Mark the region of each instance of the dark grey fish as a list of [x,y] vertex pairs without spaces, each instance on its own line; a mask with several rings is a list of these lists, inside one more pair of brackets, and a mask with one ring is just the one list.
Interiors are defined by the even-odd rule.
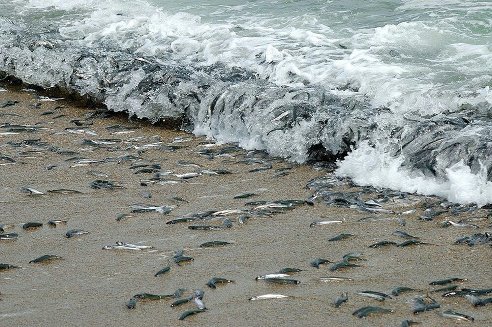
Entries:
[[361,291],[363,292],[358,292],[357,294],[375,299],[379,301],[383,301],[387,298],[391,299],[392,297],[389,295],[381,292],[373,291]]
[[335,299],[334,303],[334,307],[336,308],[340,307],[343,303],[348,301],[348,295],[345,291],[345,293],[343,293]]
[[431,221],[436,217],[440,215],[449,212],[446,210],[435,210],[431,208],[427,209],[426,209],[422,215],[420,217],[421,220],[430,221]]
[[180,315],[179,320],[183,320],[187,318],[189,316],[202,312],[203,312],[207,309],[193,309],[184,312]]
[[393,310],[380,307],[371,306],[367,306],[362,308],[361,308],[353,312],[353,315],[359,318],[364,318],[370,315],[377,314],[384,314],[393,312]]
[[468,293],[466,294],[480,295],[484,295],[491,294],[492,292],[492,288],[486,289],[473,289],[463,288],[462,291]]
[[303,270],[296,268],[292,268],[286,267],[288,268],[282,268],[282,269],[278,271],[278,273],[283,274],[288,274],[300,272]]
[[458,296],[462,297],[470,294],[478,296],[492,293],[492,289],[471,289],[463,288],[463,289],[456,291],[451,291],[446,293],[441,296],[446,297],[453,297]]
[[49,226],[52,227],[56,227],[60,225],[64,225],[68,222],[65,220],[49,220],[48,223]]
[[440,304],[436,301],[428,296],[424,298],[422,297],[414,297],[416,298],[412,299],[413,313],[416,314],[422,312],[428,311],[439,308]]
[[433,290],[430,292],[434,293],[447,292],[456,290],[458,286],[456,285],[452,285],[450,286],[449,286]]
[[182,255],[173,258],[175,263],[181,266],[181,265],[185,263],[189,263],[195,259],[193,258],[188,256],[184,256]]
[[134,174],[145,174],[156,173],[160,171],[160,169],[151,167],[147,167],[134,171]]
[[201,218],[193,217],[181,217],[183,218],[179,218],[171,220],[166,222],[166,224],[175,224],[188,222],[193,221],[200,219]]
[[469,315],[457,312],[451,309],[445,310],[442,314],[443,317],[455,319],[460,320],[470,321],[474,321],[474,317],[473,317]]
[[351,268],[360,267],[360,265],[354,264],[349,262],[345,260],[343,260],[333,264],[329,269],[331,271],[336,271],[344,269]]
[[396,242],[383,240],[383,241],[378,242],[373,244],[368,247],[371,248],[377,248],[384,247],[386,246],[393,245],[397,246],[398,244]]
[[25,230],[31,230],[39,228],[43,226],[43,224],[38,222],[28,222],[23,224],[22,227]]
[[188,226],[188,229],[193,230],[221,230],[227,228],[221,225],[190,225],[192,226]]
[[311,266],[319,269],[319,267],[321,264],[332,263],[332,262],[326,259],[318,258],[310,262],[310,264]]
[[135,309],[136,307],[137,302],[136,299],[132,297],[126,304],[126,307],[129,309]]
[[138,300],[141,301],[152,301],[165,299],[174,297],[174,294],[166,294],[162,295],[149,293],[138,293],[133,296],[133,298]]
[[483,233],[477,233],[470,236],[466,236],[459,239],[455,241],[455,244],[467,244],[468,246],[472,246],[486,244],[492,244],[492,234],[487,232]]
[[455,282],[463,283],[464,282],[468,280],[466,279],[461,278],[453,277],[455,278],[451,278],[440,280],[430,282],[429,285],[444,285],[449,284]]
[[338,235],[328,239],[328,241],[338,241],[347,239],[355,235],[347,233],[346,233],[342,233]]
[[115,182],[114,181],[102,180],[95,180],[90,183],[90,187],[94,189],[119,189],[124,188],[123,186],[119,185]]
[[71,194],[82,194],[82,192],[76,190],[68,189],[52,189],[54,190],[49,190],[46,192],[53,194],[62,194],[66,195]]
[[31,263],[49,263],[55,260],[59,260],[63,258],[55,255],[44,255],[30,261],[28,262]]
[[216,240],[218,241],[211,241],[200,244],[199,248],[200,247],[204,248],[215,247],[220,247],[225,246],[231,244],[231,243],[224,241],[220,241]]
[[360,253],[355,252],[351,252],[342,256],[342,258],[343,260],[348,262],[357,261],[365,261],[367,260],[361,257],[363,255]]
[[16,233],[6,233],[4,234],[0,234],[0,240],[16,240],[18,238],[18,234]]
[[402,293],[414,291],[418,291],[417,290],[412,288],[406,287],[395,287],[391,292],[391,294],[395,296],[398,296]]
[[397,245],[399,247],[404,247],[418,245],[432,245],[429,243],[424,242],[417,240],[412,239],[405,241]]
[[193,298],[194,297],[190,296],[189,297],[181,299],[176,300],[169,306],[173,307],[176,307],[187,303],[191,301]]
[[4,164],[2,165],[8,164],[12,164],[16,162],[13,158],[7,156],[1,155],[0,156],[0,164]]
[[20,268],[20,267],[14,265],[8,264],[0,263],[0,271],[5,270],[11,269]]
[[5,108],[10,106],[14,106],[18,103],[20,102],[16,100],[6,100],[0,103],[0,108]]
[[419,239],[419,237],[416,237],[407,233],[403,231],[396,230],[396,231],[391,234],[393,235],[404,238],[409,239]]
[[249,198],[257,195],[256,193],[252,193],[248,192],[246,193],[242,193],[238,194],[233,197],[235,199],[240,199]]
[[265,282],[277,284],[290,285],[296,285],[301,283],[299,280],[283,278],[279,278],[273,277],[275,278],[267,278],[263,279]]
[[401,327],[409,327],[413,325],[420,324],[420,322],[417,322],[409,320],[403,320],[401,324]]
[[492,303],[492,298],[488,298],[482,299],[475,295],[471,294],[467,294],[464,296],[473,306],[477,307],[478,306],[482,306]]
[[116,221],[119,221],[126,220],[126,219],[134,217],[134,215],[125,213],[121,213],[116,216]]
[[70,238],[87,234],[89,234],[89,232],[83,230],[77,229],[74,229],[67,231],[65,235],[66,238]]
[[232,283],[235,281],[224,278],[216,277],[214,277],[208,281],[206,285],[211,288],[214,289],[216,288],[216,284]]
[[170,271],[171,267],[170,266],[166,266],[168,267],[165,267],[160,270],[153,275],[156,277],[162,275]]

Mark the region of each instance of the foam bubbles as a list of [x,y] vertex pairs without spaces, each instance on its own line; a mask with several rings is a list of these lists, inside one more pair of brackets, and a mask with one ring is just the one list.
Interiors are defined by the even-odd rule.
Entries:
[[450,201],[461,203],[476,203],[479,207],[492,202],[492,182],[487,180],[487,174],[485,166],[476,174],[472,173],[470,168],[461,161],[454,164],[447,168],[445,177],[441,179],[429,176],[425,176],[421,171],[409,170],[402,166],[404,158],[391,156],[380,147],[372,147],[367,142],[363,142],[343,160],[338,163],[338,168],[336,172],[337,176],[349,177],[356,183],[360,185],[369,185],[386,188],[396,189],[406,192],[427,195],[436,195],[446,198]]

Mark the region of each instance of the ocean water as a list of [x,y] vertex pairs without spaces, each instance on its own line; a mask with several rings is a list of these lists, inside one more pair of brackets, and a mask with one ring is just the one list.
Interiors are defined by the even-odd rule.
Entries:
[[0,0],[0,72],[46,88],[55,87],[92,98],[111,109],[154,121],[164,120],[179,121],[183,129],[224,142],[237,142],[246,149],[261,149],[296,162],[315,160],[337,160],[337,175],[351,177],[356,183],[443,196],[454,202],[483,204],[492,203],[492,2],[467,0],[281,1],[260,1],[69,0]]

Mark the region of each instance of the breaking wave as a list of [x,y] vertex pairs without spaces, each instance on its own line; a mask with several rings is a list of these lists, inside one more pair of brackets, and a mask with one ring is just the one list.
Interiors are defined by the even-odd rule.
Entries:
[[350,177],[357,183],[443,196],[455,202],[484,204],[492,202],[492,44],[492,5],[487,2],[458,0],[435,3],[428,1],[379,1],[366,5],[306,2],[260,1],[227,5],[182,1],[173,5],[163,1],[97,1],[19,0],[0,4],[0,12],[9,14],[0,17],[0,72],[48,89],[54,88],[84,96],[104,104],[110,109],[150,120],[179,122],[181,128],[225,142],[237,142],[244,148],[264,149],[273,155],[299,162],[314,160],[339,160],[337,174]]

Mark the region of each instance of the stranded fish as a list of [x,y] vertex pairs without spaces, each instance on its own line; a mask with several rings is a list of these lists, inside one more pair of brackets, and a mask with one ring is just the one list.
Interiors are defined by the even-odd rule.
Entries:
[[62,225],[62,224],[64,225],[68,222],[65,220],[49,220],[48,223],[49,226],[52,227],[57,227],[58,225]]
[[479,306],[483,306],[487,304],[492,303],[492,298],[490,298],[482,299],[475,295],[471,294],[466,294],[465,297],[472,305],[476,307]]
[[348,301],[348,295],[345,291],[345,293],[343,293],[338,297],[336,299],[334,303],[334,307],[337,308],[341,306],[344,302]]
[[20,268],[20,267],[14,265],[8,264],[6,264],[0,263],[0,271],[5,270],[11,269]]
[[205,248],[214,247],[219,247],[231,244],[231,243],[224,241],[208,241],[210,242],[201,243],[199,247]]
[[132,214],[133,213],[137,213],[152,212],[154,211],[163,214],[167,214],[171,212],[174,207],[170,206],[162,205],[164,206],[159,206],[140,204],[134,204],[130,206]]
[[396,242],[383,240],[383,241],[378,242],[373,244],[368,247],[370,248],[378,248],[391,245],[399,245]]
[[87,234],[89,234],[89,232],[83,230],[77,229],[74,229],[67,231],[65,235],[66,238],[70,238]]
[[433,299],[427,296],[426,298],[421,297],[417,297],[412,300],[413,308],[413,313],[416,314],[422,312],[431,310],[436,309],[440,307],[439,303]]
[[227,279],[218,277],[214,277],[208,281],[206,285],[211,288],[214,289],[216,288],[216,284],[232,283],[235,281]]
[[310,227],[320,226],[327,225],[343,223],[343,221],[339,220],[335,220],[331,221],[320,221],[312,222],[310,225]]
[[343,233],[342,233],[338,235],[327,240],[330,241],[338,241],[347,239],[353,236],[353,234]]
[[54,255],[44,255],[42,256],[37,258],[30,261],[28,262],[31,263],[49,263],[55,260],[63,259],[61,257]]
[[42,227],[43,225],[42,223],[36,222],[29,222],[24,224],[23,223],[22,228],[25,230],[31,230]]
[[184,312],[180,315],[179,320],[183,320],[187,318],[189,316],[202,312],[203,312],[207,309],[203,308],[205,309],[195,309],[189,310]]
[[137,245],[129,243],[120,242],[116,242],[116,244],[114,245],[107,245],[102,248],[104,250],[112,250],[110,249],[117,250],[137,250],[137,251],[146,249],[150,249],[153,247],[151,246],[141,245]]
[[160,270],[153,275],[156,277],[162,275],[170,271],[171,267],[170,269],[170,266],[166,266],[168,267],[165,267]]
[[265,282],[278,284],[289,285],[294,285],[302,283],[299,280],[283,278],[273,277],[275,278],[264,278]]
[[407,287],[395,287],[391,292],[391,294],[395,296],[399,296],[400,294],[406,292],[415,291],[417,290]]
[[393,310],[380,307],[371,306],[368,306],[361,308],[353,312],[353,315],[359,318],[363,318],[373,314],[381,313],[382,314],[389,313],[393,312]]
[[132,297],[126,304],[127,308],[130,309],[135,309],[137,303],[136,299]]
[[439,280],[430,282],[429,285],[444,285],[449,284],[454,282],[458,282],[461,283],[467,281],[467,279],[457,278],[448,278],[450,279]]
[[6,233],[4,234],[0,234],[0,240],[16,240],[18,238],[18,234],[16,233]]
[[289,297],[290,296],[279,294],[265,294],[263,295],[255,296],[248,299],[252,301],[258,300],[273,299],[280,299]]
[[384,293],[375,291],[361,291],[363,292],[358,292],[357,294],[375,299],[379,301],[383,301],[387,298],[391,299],[392,297]]
[[21,190],[21,192],[26,193],[33,196],[45,195],[46,194],[33,188],[27,187],[22,187]]
[[332,262],[326,259],[318,258],[310,262],[310,264],[311,266],[319,269],[319,267],[321,264],[332,263]]
[[442,316],[445,317],[460,320],[470,321],[474,321],[474,319],[472,316],[460,313],[455,311],[451,309],[448,309],[442,313]]

